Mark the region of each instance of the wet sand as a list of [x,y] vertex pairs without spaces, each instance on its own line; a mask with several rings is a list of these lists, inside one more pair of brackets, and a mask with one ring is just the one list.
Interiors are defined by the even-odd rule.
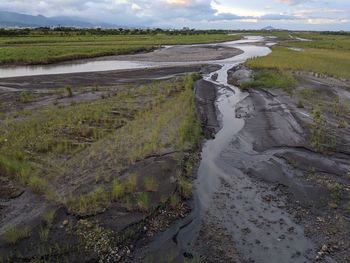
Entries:
[[[205,61],[220,60],[229,58],[243,53],[242,50],[217,44],[218,45],[202,45],[174,46],[166,47],[156,50],[153,52],[136,54],[134,55],[124,55],[111,57],[109,58],[113,59],[128,61],[141,61],[164,62],[188,62]],[[108,57],[103,59],[109,59]]]

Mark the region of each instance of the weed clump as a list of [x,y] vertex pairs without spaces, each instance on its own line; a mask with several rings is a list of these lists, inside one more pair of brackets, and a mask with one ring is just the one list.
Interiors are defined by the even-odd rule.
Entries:
[[73,93],[72,88],[70,85],[67,85],[65,88],[66,92],[68,97],[73,97]]
[[142,192],[137,195],[137,204],[138,206],[141,211],[148,211],[150,207],[150,199],[148,193]]
[[299,100],[297,106],[297,108],[304,108],[304,101],[303,100]]
[[130,174],[126,180],[125,184],[126,192],[131,193],[135,192],[137,187],[137,175],[135,174]]
[[19,241],[28,237],[30,237],[31,233],[31,232],[30,228],[26,227],[24,227],[16,226],[18,227],[12,226],[5,230],[4,237],[7,242],[14,245],[15,244]]
[[335,148],[336,144],[335,138],[331,136],[330,135],[327,129],[327,124],[325,120],[322,115],[321,111],[319,107],[315,107],[313,111],[313,122],[311,126],[311,147],[320,152],[324,152]]
[[179,187],[180,189],[180,193],[183,198],[190,198],[192,195],[192,191],[193,185],[192,187],[192,182],[188,180],[183,177],[179,177],[178,180]]
[[126,190],[124,184],[123,184],[117,179],[116,179],[113,181],[111,193],[112,197],[113,200],[117,200],[121,198],[125,195]]
[[48,184],[46,180],[38,176],[34,176],[30,177],[28,184],[32,191],[36,193],[40,193],[44,192]]
[[146,191],[151,192],[156,192],[158,188],[158,187],[157,183],[154,177],[152,176],[148,176],[150,177],[145,177],[144,180],[144,186]]
[[178,194],[175,193],[171,195],[170,198],[170,205],[173,209],[177,208],[180,202],[180,198],[179,198]]

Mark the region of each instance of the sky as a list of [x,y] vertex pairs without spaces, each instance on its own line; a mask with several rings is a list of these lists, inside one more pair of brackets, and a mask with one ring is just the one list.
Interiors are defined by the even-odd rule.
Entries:
[[175,28],[188,27],[202,29],[260,29],[267,26],[272,26],[276,28],[298,30],[343,30],[350,31],[350,0],[92,0],[88,1],[74,0],[0,0],[0,10],[17,12],[34,15],[57,16],[69,16],[97,22],[104,22],[124,26],[133,26]]

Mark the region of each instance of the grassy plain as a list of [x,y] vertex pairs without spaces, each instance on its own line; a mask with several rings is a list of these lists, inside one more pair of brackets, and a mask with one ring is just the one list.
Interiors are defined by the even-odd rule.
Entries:
[[198,43],[208,43],[229,41],[239,39],[241,36],[222,34],[207,34],[185,35],[169,35],[165,34],[145,35],[78,35],[74,34],[64,35],[50,35],[40,34],[32,35],[22,36],[0,37],[0,64],[46,64],[61,61],[83,58],[87,58],[110,55],[126,54],[143,51],[149,51],[160,45],[193,44]]
[[[248,67],[255,69],[268,69],[305,71],[343,78],[350,78],[350,36],[327,35],[318,33],[292,34],[295,36],[309,39],[313,41],[285,41],[277,46],[272,48],[272,53],[265,57],[258,58],[247,61]],[[297,47],[302,48],[302,51],[296,51],[285,48],[287,47]]]

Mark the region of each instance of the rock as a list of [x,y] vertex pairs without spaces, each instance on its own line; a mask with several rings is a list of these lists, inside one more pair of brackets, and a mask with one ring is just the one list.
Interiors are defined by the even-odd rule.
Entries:
[[321,249],[323,252],[327,252],[328,250],[328,246],[327,245],[323,245]]
[[69,223],[69,221],[68,220],[64,220],[62,223],[62,224],[64,227],[68,225]]

